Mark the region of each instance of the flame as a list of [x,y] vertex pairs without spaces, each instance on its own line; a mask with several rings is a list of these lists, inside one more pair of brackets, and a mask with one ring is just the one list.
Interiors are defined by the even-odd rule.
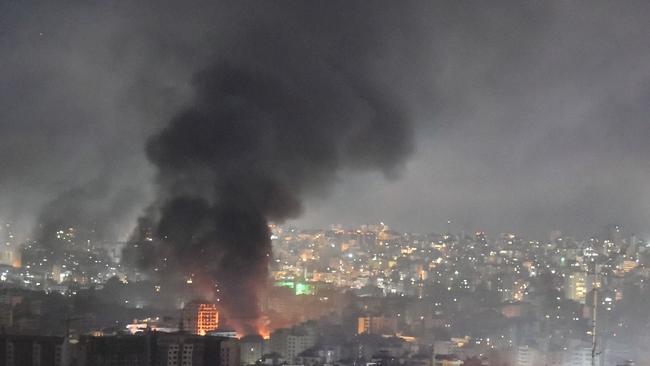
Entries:
[[257,333],[263,337],[265,339],[269,339],[270,337],[271,330],[269,324],[270,326],[270,319],[265,315],[264,315],[258,319],[256,328],[257,328]]
[[262,336],[262,338],[267,339],[271,338],[271,329],[269,326],[270,322],[268,316],[263,316],[254,320],[254,328],[252,331],[249,327],[248,331],[240,329],[237,329],[240,327],[235,326],[237,333],[238,338],[241,338],[245,336],[254,334]]
[[270,337],[270,329],[265,325],[264,325],[257,328],[257,333],[263,337],[263,338],[268,340]]
[[[258,335],[266,339],[270,339],[270,334],[272,330],[269,326],[270,321],[267,316],[260,316],[262,317],[252,320],[247,321],[249,322],[244,322],[231,319],[232,324],[235,329],[238,339],[248,335]],[[244,324],[248,324],[248,326],[243,326]]]

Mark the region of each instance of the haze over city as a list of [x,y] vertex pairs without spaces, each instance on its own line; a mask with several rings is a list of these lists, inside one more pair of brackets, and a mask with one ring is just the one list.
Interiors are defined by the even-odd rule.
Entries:
[[648,214],[646,125],[648,90],[647,3],[639,2],[585,4],[560,2],[477,4],[445,2],[318,5],[240,2],[236,4],[163,2],[152,5],[125,3],[50,4],[12,1],[2,5],[2,143],[2,216],[33,219],[44,205],[71,190],[91,190],[94,201],[127,202],[113,205],[123,219],[117,230],[125,238],[131,219],[149,200],[153,172],[143,153],[146,138],[163,127],[173,112],[189,100],[191,75],[218,54],[229,53],[229,44],[254,31],[286,38],[286,43],[308,43],[312,54],[373,79],[401,103],[413,124],[415,151],[400,169],[399,179],[387,182],[374,174],[360,175],[352,170],[338,173],[339,179],[328,199],[311,199],[304,219],[311,225],[341,221],[365,222],[383,220],[418,232],[440,227],[450,219],[469,229],[528,232],[546,235],[549,230],[566,230],[583,235],[604,225],[623,222],[633,231],[647,233]]
[[0,2],[0,244],[0,339],[11,352],[0,353],[0,365],[362,365],[392,366],[505,365],[646,365],[648,354],[642,345],[650,339],[650,311],[644,307],[650,260],[650,128],[650,3],[642,1],[611,2],[325,1],[10,1]]

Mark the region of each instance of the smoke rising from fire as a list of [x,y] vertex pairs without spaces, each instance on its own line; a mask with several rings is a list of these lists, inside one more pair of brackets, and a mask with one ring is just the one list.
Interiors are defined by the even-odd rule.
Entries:
[[[267,279],[267,267],[271,249],[269,223],[296,217],[301,213],[303,199],[306,195],[326,193],[342,169],[379,170],[392,177],[412,148],[411,125],[399,102],[385,88],[373,84],[363,75],[331,62],[307,43],[287,42],[280,33],[253,32],[195,75],[193,81],[195,96],[193,102],[174,117],[164,129],[149,139],[146,149],[148,157],[157,169],[158,199],[142,223],[151,226],[152,241],[136,235],[137,249],[132,255],[141,267],[160,276],[194,276],[194,285],[206,292],[217,291],[222,309],[242,332],[254,332],[259,315],[258,296]],[[137,233],[148,232],[141,226]]]

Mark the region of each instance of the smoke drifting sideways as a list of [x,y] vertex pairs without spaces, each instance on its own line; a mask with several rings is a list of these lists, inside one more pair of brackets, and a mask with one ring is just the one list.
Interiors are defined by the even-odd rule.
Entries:
[[242,334],[257,333],[260,312],[258,296],[266,284],[271,248],[269,224],[300,216],[304,196],[326,194],[342,169],[379,170],[392,177],[413,148],[411,124],[400,103],[368,79],[325,61],[310,49],[269,37],[253,37],[246,42],[241,42],[192,78],[196,97],[191,104],[175,116],[163,130],[149,139],[146,148],[147,156],[157,169],[158,198],[142,219],[124,256],[132,259],[144,271],[172,283],[174,278],[193,276],[193,286],[205,297],[215,296],[231,325]]
[[115,238],[121,223],[120,217],[131,217],[132,202],[140,197],[140,192],[130,187],[115,188],[110,186],[109,181],[105,176],[72,188],[64,192],[48,203],[41,210],[33,233],[36,244],[46,251],[49,258],[54,263],[61,261],[67,252],[65,241],[58,236],[59,230],[74,235],[73,245],[86,245],[86,242],[101,242]]

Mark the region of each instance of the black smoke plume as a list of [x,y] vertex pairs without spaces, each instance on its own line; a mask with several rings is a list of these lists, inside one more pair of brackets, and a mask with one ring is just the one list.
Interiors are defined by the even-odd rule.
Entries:
[[325,193],[342,169],[359,170],[380,170],[390,176],[412,149],[411,127],[407,116],[387,88],[378,86],[341,64],[333,63],[308,43],[288,42],[281,35],[268,36],[261,33],[239,41],[193,78],[195,96],[192,103],[174,117],[164,129],[149,140],[146,147],[147,155],[158,171],[159,196],[150,214],[142,219],[129,255],[142,268],[165,278],[193,276],[193,286],[206,293],[216,293],[225,314],[241,332],[254,333],[259,315],[258,294],[265,284],[271,248],[269,223],[299,216],[304,195]]

